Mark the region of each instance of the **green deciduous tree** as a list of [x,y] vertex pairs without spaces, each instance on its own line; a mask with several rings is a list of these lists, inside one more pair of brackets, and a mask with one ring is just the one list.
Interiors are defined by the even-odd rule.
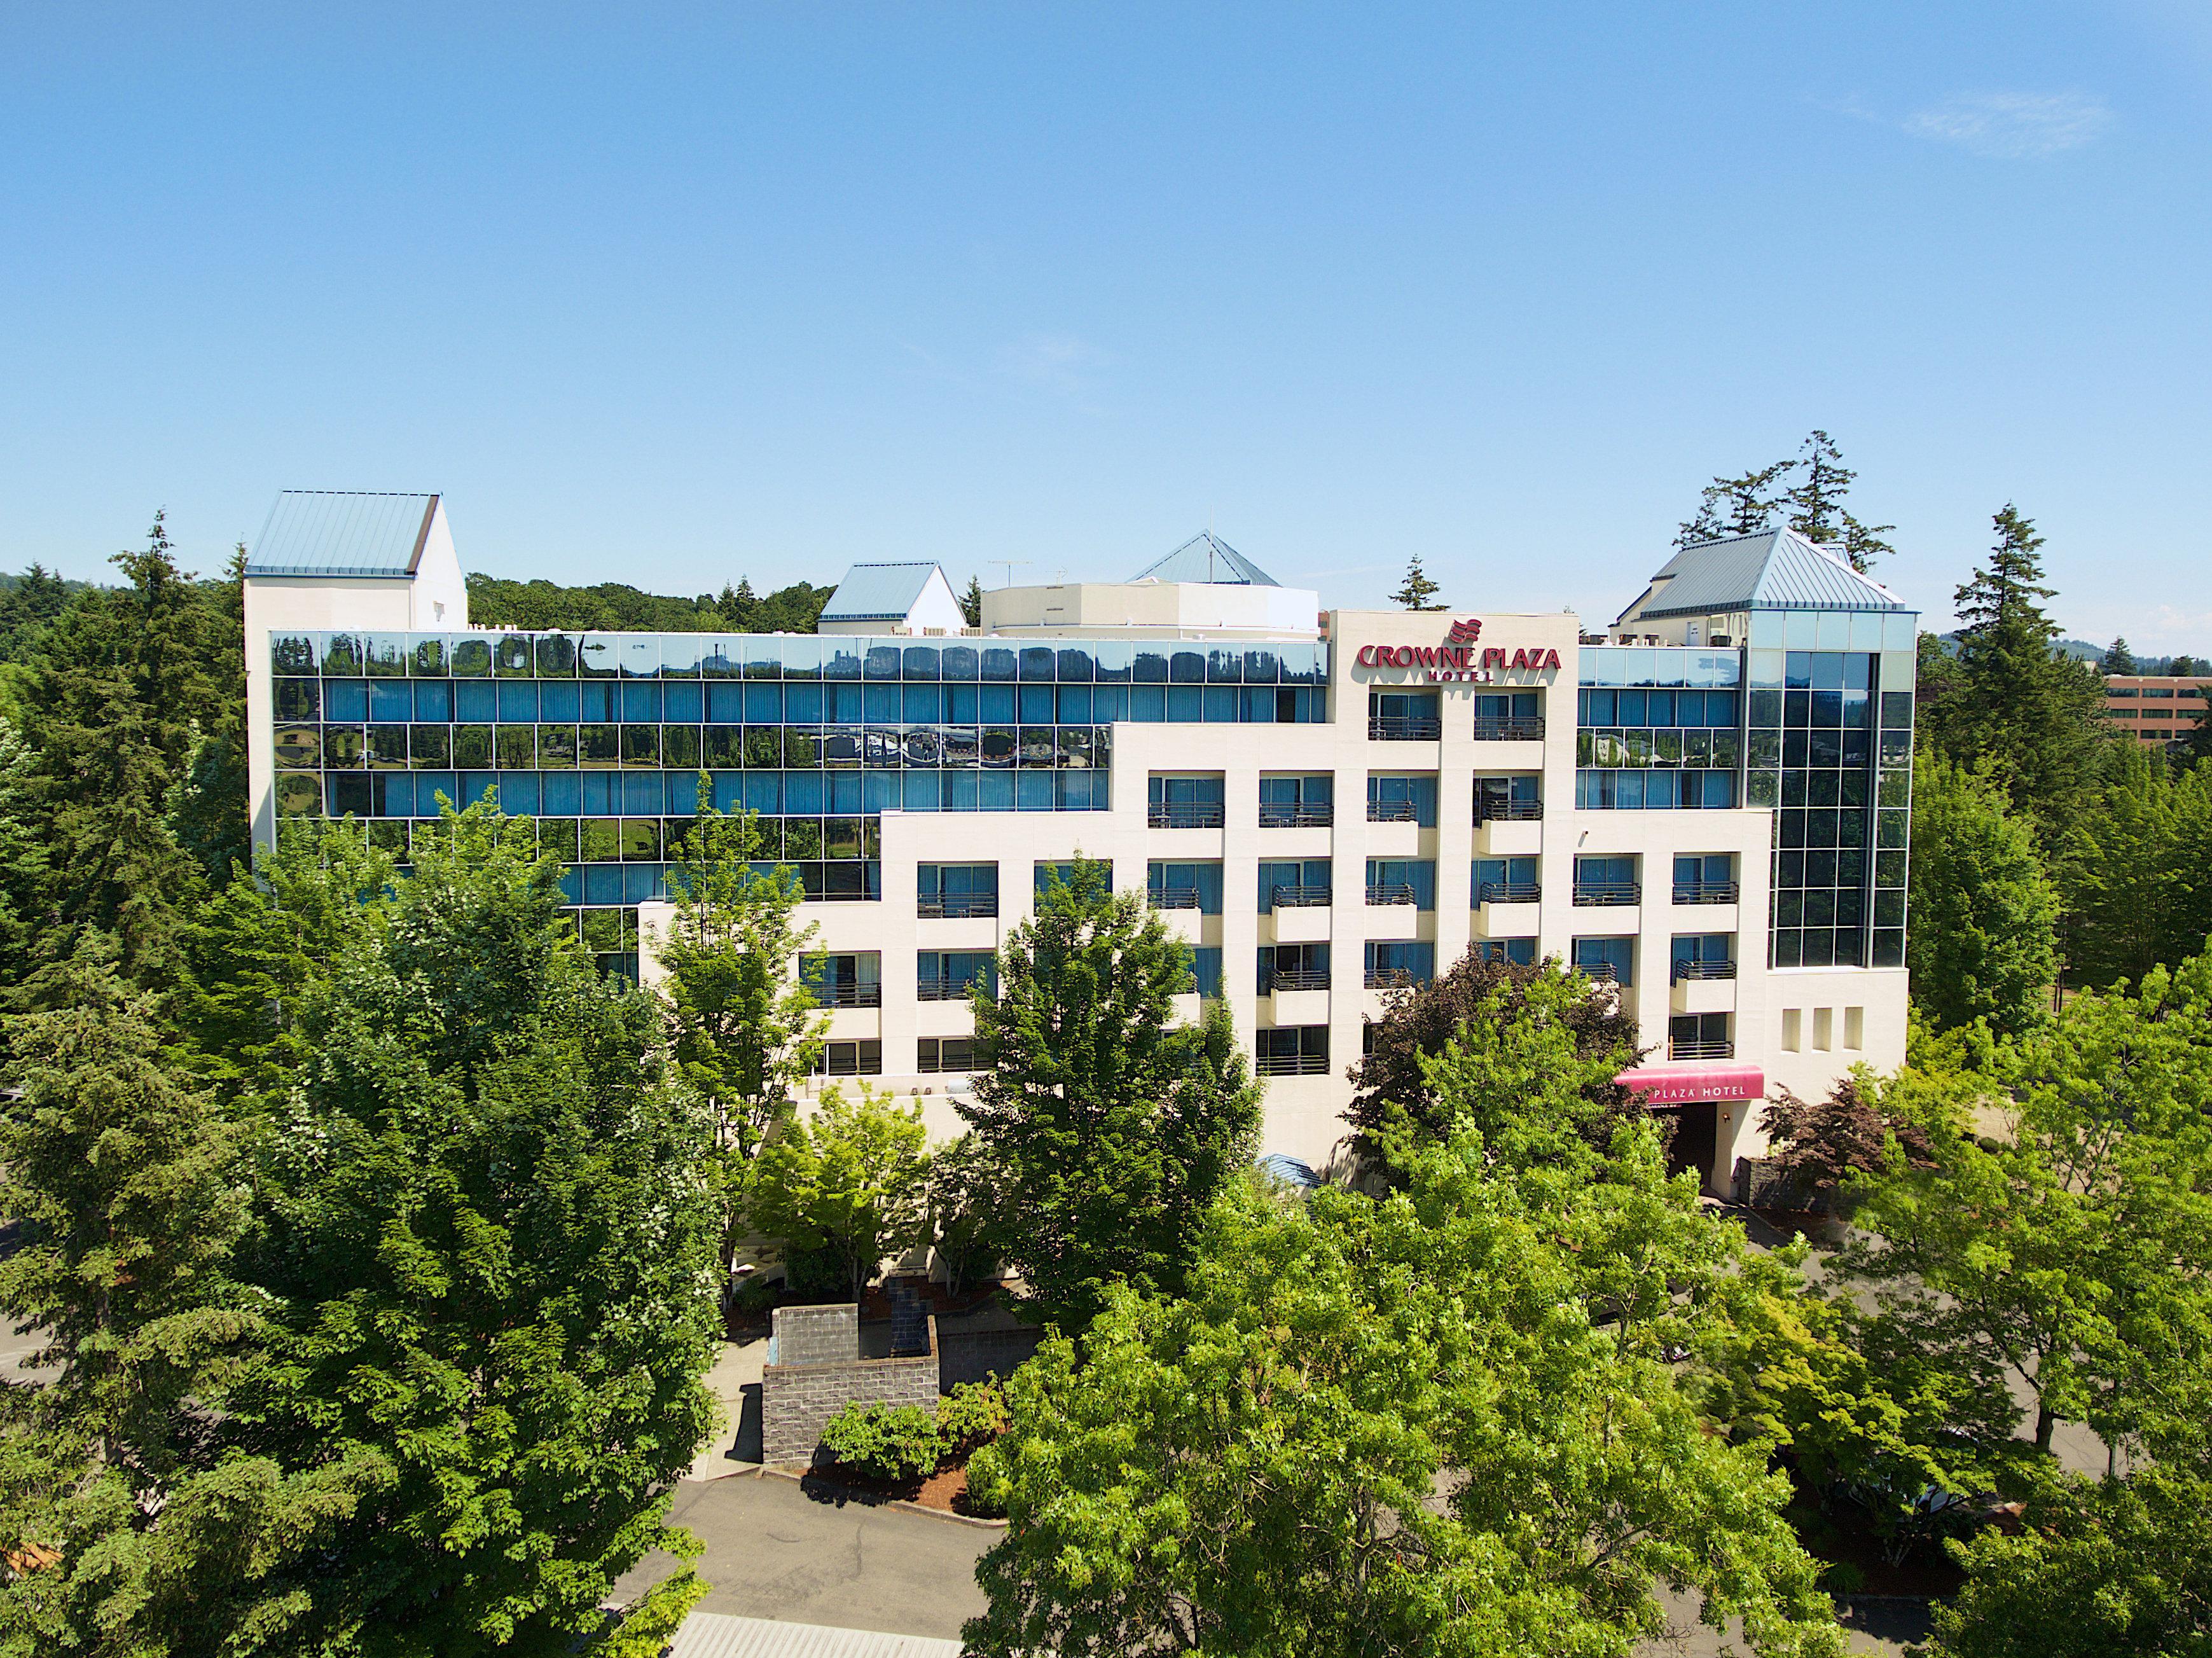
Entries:
[[2018,1034],[2044,1018],[2057,973],[2057,897],[2030,830],[1987,774],[1969,771],[1923,748],[1916,764],[1912,810],[1908,961],[1915,1003],[1938,1031],[1985,1019],[2000,1032]]
[[1788,1486],[1765,1472],[1771,1436],[1715,1433],[1699,1403],[1702,1380],[1668,1360],[1720,1303],[1698,1296],[1749,1272],[1771,1288],[1776,1269],[1746,1261],[1740,1233],[1700,1213],[1691,1182],[1666,1181],[1657,1139],[1647,1124],[1574,1169],[1493,1156],[1470,1127],[1419,1154],[1406,1189],[1381,1203],[1326,1187],[1308,1202],[1243,1189],[1218,1205],[1180,1300],[1114,1287],[1083,1345],[1054,1339],[1010,1382],[1011,1428],[970,1463],[971,1484],[1008,1508],[1009,1531],[978,1567],[991,1606],[964,1631],[977,1654],[1526,1653],[1537,1630],[1545,1650],[1625,1655],[1662,1624],[1653,1588],[1662,1579],[1697,1590],[1711,1622],[1740,1614],[1756,1651],[1812,1655],[1841,1650],[1813,1568],[1780,1515]]
[[905,1109],[863,1083],[855,1101],[834,1086],[823,1093],[812,1115],[785,1123],[759,1155],[746,1212],[752,1226],[793,1250],[832,1250],[842,1262],[854,1299],[862,1296],[884,1256],[901,1254],[927,1237],[929,1159],[919,1104]]
[[531,825],[477,805],[421,846],[381,926],[364,929],[306,1009],[310,1058],[260,1157],[261,1221],[246,1260],[270,1300],[270,1358],[233,1393],[232,1406],[248,1446],[289,1470],[319,1467],[349,1448],[373,1448],[389,1472],[338,1527],[297,1643],[311,1651],[558,1651],[599,1624],[613,1580],[665,1539],[668,1491],[708,1431],[714,1406],[701,1384],[714,1327],[714,1214],[705,1177],[711,1131],[692,1095],[668,1073],[656,1010],[645,994],[597,975],[566,921],[556,863],[537,855]]
[[1346,1112],[1361,1157],[1376,1167],[1391,1168],[1403,1153],[1389,1142],[1404,1136],[1417,1141],[1443,1137],[1460,1102],[1440,1096],[1430,1076],[1436,1058],[1468,1028],[1501,1032],[1532,1016],[1565,1029],[1582,1093],[1566,1116],[1600,1145],[1608,1143],[1616,1121],[1644,1113],[1632,1092],[1613,1084],[1612,1076],[1637,1060],[1637,1024],[1612,990],[1566,971],[1553,960],[1525,968],[1470,951],[1451,970],[1425,987],[1397,994],[1372,1029],[1368,1050],[1350,1071],[1355,1096]]
[[[1885,1102],[1919,1123],[1930,1151],[1925,1167],[1895,1161],[1881,1175],[1853,1182],[1854,1220],[1865,1240],[1844,1252],[1844,1268],[1875,1284],[1881,1322],[1905,1344],[1980,1386],[1992,1415],[2012,1413],[2008,1380],[2034,1400],[2033,1442],[2046,1451],[2057,1421],[2086,1421],[2110,1441],[2141,1433],[2160,1412],[2156,1357],[2184,1332],[2212,1327],[2212,957],[2197,957],[2172,975],[2154,969],[2136,994],[2082,993],[2020,1046],[2008,1091],[1987,1077]],[[1967,1112],[1976,1096],[2005,1109],[2002,1127],[1985,1139],[1970,1132]]]
[[721,1266],[726,1275],[738,1244],[753,1162],[771,1134],[792,1115],[794,1090],[819,1054],[827,1017],[795,969],[816,929],[797,920],[804,893],[796,871],[782,865],[765,871],[754,865],[763,846],[757,814],[726,815],[710,809],[696,817],[677,849],[670,882],[676,902],[666,937],[653,942],[672,1052],[682,1074],[708,1103],[716,1125],[715,1186],[722,1204]]
[[1135,895],[1111,891],[1109,865],[1079,859],[1068,881],[1054,877],[1030,920],[1016,927],[999,952],[997,997],[979,985],[973,993],[976,1073],[973,1096],[958,1105],[981,1147],[1006,1172],[1011,1224],[1000,1242],[1005,1259],[1020,1271],[1040,1315],[1073,1330],[1100,1307],[1107,1284],[1175,1291],[1212,1199],[1250,1156],[1260,1096],[1218,1002],[1199,1028],[1177,1024],[1175,1000],[1189,985],[1191,952]]

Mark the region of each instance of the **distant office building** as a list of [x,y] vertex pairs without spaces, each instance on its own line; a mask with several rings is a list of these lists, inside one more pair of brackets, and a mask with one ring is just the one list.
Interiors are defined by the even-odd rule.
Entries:
[[934,565],[859,565],[846,577],[815,635],[526,633],[470,628],[459,568],[436,497],[285,496],[248,557],[246,597],[254,832],[265,843],[284,817],[353,814],[402,856],[443,797],[462,805],[493,793],[564,859],[581,937],[614,968],[651,974],[650,938],[666,914],[668,852],[700,803],[759,811],[775,854],[799,871],[818,932],[829,1076],[866,1076],[922,1100],[933,1132],[951,1133],[973,1058],[968,993],[1053,872],[1080,854],[1110,861],[1115,887],[1144,896],[1194,947],[1192,996],[1223,999],[1268,1087],[1264,1151],[1319,1165],[1338,1141],[1365,1029],[1402,987],[1421,985],[1474,949],[1516,963],[1552,956],[1612,987],[1650,1051],[1632,1078],[1658,1108],[1681,1113],[1677,1154],[1724,1191],[1739,1157],[1762,1151],[1758,1102],[1775,1084],[1816,1096],[1856,1062],[1891,1068],[1905,1054],[1906,880],[1917,615],[1835,554],[1782,531],[1679,551],[1610,628],[1588,636],[1572,613],[1328,611],[1209,534],[1125,581],[1011,586],[985,594],[982,627],[966,629]]
[[2187,739],[2212,695],[2212,676],[2106,675],[2106,713],[2119,730],[2142,743],[2161,745]]

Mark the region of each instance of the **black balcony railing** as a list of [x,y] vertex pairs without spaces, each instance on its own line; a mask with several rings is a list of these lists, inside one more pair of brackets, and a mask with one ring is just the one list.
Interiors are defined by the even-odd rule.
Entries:
[[1418,981],[1413,970],[1406,968],[1375,968],[1367,970],[1364,976],[1364,987],[1370,990],[1388,990],[1415,987]]
[[971,987],[978,980],[968,978],[934,976],[919,978],[917,985],[917,999],[921,1001],[935,1002],[967,999]]
[[1674,962],[1672,972],[1674,981],[1733,980],[1737,975],[1736,963],[1731,960],[1710,960],[1686,961]]
[[1583,976],[1595,981],[1604,983],[1619,983],[1619,973],[1614,965],[1609,963],[1598,962],[1577,963],[1574,970]]
[[1273,969],[1262,992],[1324,991],[1329,988],[1329,974],[1323,969]]
[[1329,827],[1333,825],[1333,805],[1329,804],[1295,804],[1262,803],[1259,808],[1258,826],[1273,828],[1293,827]]
[[1148,890],[1148,902],[1152,908],[1158,909],[1184,909],[1195,910],[1200,908],[1200,896],[1196,887],[1155,887]]
[[1368,884],[1365,891],[1365,903],[1370,906],[1415,906],[1418,902],[1418,895],[1414,887],[1408,884]]
[[1369,722],[1370,740],[1436,740],[1441,736],[1441,719],[1434,716],[1370,716]]
[[1255,1056],[1254,1068],[1258,1074],[1267,1076],[1325,1075],[1328,1068],[1326,1057],[1316,1054],[1269,1054],[1262,1052]]
[[1674,1060],[1705,1060],[1732,1059],[1735,1048],[1732,1040],[1669,1041],[1668,1059]]
[[1148,826],[1153,828],[1195,829],[1219,828],[1223,826],[1224,809],[1221,804],[1200,804],[1173,805],[1152,804],[1148,810]]
[[1478,904],[1536,902],[1540,900],[1540,883],[1488,882],[1482,884],[1478,895]]
[[1573,890],[1573,903],[1579,907],[1612,907],[1632,906],[1640,903],[1640,884],[1633,882],[1585,882],[1577,880]]
[[1327,885],[1296,885],[1279,884],[1272,889],[1271,908],[1328,908],[1332,902],[1332,888]]
[[1475,811],[1475,820],[1478,823],[1492,821],[1540,821],[1543,816],[1543,805],[1541,800],[1526,799],[1488,799],[1478,795]]
[[925,894],[917,899],[917,914],[923,917],[947,918],[995,917],[999,912],[998,896],[994,893],[957,894]]
[[1728,904],[1738,902],[1740,892],[1739,884],[1732,880],[1715,882],[1677,882],[1673,888],[1673,902],[1678,906]]
[[1474,734],[1476,740],[1540,740],[1544,735],[1545,725],[1541,716],[1518,718],[1475,718]]
[[881,987],[879,983],[820,983],[810,987],[817,1005],[827,1008],[873,1008],[881,1006]]
[[1371,800],[1367,805],[1367,820],[1373,823],[1415,823],[1419,821],[1419,809],[1413,802]]

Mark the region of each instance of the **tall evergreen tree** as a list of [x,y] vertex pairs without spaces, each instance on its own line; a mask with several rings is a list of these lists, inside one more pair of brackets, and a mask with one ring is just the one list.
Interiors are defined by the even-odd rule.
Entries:
[[2116,637],[2104,652],[2098,664],[2099,671],[2106,675],[2132,676],[2140,672],[2136,660],[2124,637]]
[[1780,486],[1795,465],[1784,460],[1734,478],[1717,477],[1702,492],[1698,513],[1681,525],[1674,544],[1680,548],[1718,539],[1757,534],[1770,527],[1774,514],[1788,497]]
[[2057,898],[2029,829],[1983,774],[1971,773],[1924,750],[1917,759],[1912,809],[1908,959],[1914,1001],[1940,1031],[1986,1019],[1999,1032],[2016,1035],[2037,1025],[2045,1014],[2057,971]]
[[970,580],[960,598],[960,603],[967,625],[972,628],[980,628],[982,623],[983,592],[979,577],[971,574]]
[[1419,553],[1411,556],[1401,588],[1391,595],[1392,602],[1408,610],[1431,611],[1445,608],[1443,604],[1432,602],[1439,589],[1437,583],[1426,577]]
[[2009,504],[1994,516],[1996,540],[1986,563],[1956,591],[1954,604],[1960,619],[1955,683],[1948,696],[1929,711],[1936,716],[1927,729],[1941,752],[1965,766],[1990,768],[2016,808],[2031,818],[2048,853],[2069,828],[2094,782],[2094,760],[2108,738],[2101,683],[2094,669],[2057,651],[2058,629],[2042,605],[2055,592],[2045,584],[2039,550],[2045,544],[2031,521]]
[[2200,661],[2185,653],[2177,654],[2166,662],[2165,671],[2170,677],[2192,677],[2206,671]]
[[1016,928],[1000,950],[997,997],[979,983],[973,993],[976,1072],[973,1096],[957,1104],[981,1148],[1005,1169],[1009,1211],[1021,1218],[1004,1237],[1005,1257],[1021,1272],[1039,1315],[1072,1331],[1096,1315],[1111,1284],[1178,1294],[1209,1205],[1249,1157],[1260,1099],[1219,1002],[1198,1029],[1176,1023],[1176,999],[1189,986],[1190,951],[1135,895],[1111,891],[1108,865],[1079,859],[1069,882],[1054,876],[1031,919]]

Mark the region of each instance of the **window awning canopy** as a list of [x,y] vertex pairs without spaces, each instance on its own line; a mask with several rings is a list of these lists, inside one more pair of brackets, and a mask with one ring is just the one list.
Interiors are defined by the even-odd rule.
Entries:
[[1695,1066],[1638,1067],[1616,1074],[1614,1084],[1644,1093],[1647,1105],[1656,1106],[1715,1101],[1752,1100],[1762,1097],[1766,1089],[1763,1068],[1747,1064]]

